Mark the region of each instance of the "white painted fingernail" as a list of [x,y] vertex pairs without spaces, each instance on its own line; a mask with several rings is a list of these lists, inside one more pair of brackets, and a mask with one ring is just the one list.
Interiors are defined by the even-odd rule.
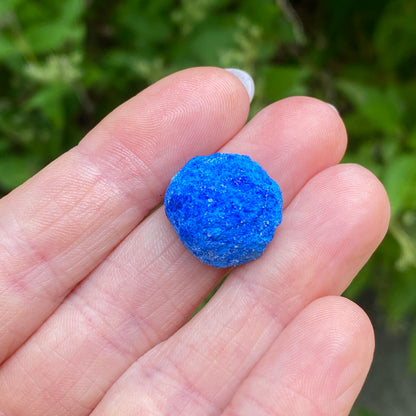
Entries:
[[240,69],[232,68],[226,68],[227,72],[228,71],[237,77],[238,77],[246,89],[249,96],[250,102],[252,101],[255,91],[255,85],[253,80],[251,76],[246,72]]
[[339,112],[337,108],[333,105],[329,103],[327,103],[331,108],[339,114]]

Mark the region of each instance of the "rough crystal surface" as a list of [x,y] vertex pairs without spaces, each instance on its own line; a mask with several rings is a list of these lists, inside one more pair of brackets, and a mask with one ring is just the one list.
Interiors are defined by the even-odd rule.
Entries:
[[172,179],[164,197],[165,211],[167,216],[184,245],[202,262],[218,268],[240,265],[258,258],[264,251],[267,245],[273,238],[276,228],[280,224],[282,216],[282,196],[279,186],[261,167],[248,156],[235,154],[217,153],[207,156],[198,156],[191,159]]

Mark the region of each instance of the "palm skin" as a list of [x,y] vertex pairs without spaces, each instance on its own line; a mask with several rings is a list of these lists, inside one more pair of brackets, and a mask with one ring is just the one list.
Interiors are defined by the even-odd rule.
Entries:
[[[329,105],[313,98],[295,97],[282,100],[262,110],[246,125],[250,97],[236,76],[217,68],[195,68],[176,73],[156,83],[113,111],[74,148],[0,201],[0,416],[218,415],[231,416],[348,415],[370,366],[374,345],[373,328],[362,309],[340,296],[383,238],[389,222],[389,203],[383,187],[371,173],[357,165],[338,165],[346,146],[346,133],[341,118]],[[224,276],[225,270],[214,269],[199,262],[182,246],[161,207],[148,215],[161,201],[170,179],[192,156],[219,151],[251,155],[281,185],[285,206],[283,221],[262,258],[235,269],[205,308],[190,320],[197,306]]]

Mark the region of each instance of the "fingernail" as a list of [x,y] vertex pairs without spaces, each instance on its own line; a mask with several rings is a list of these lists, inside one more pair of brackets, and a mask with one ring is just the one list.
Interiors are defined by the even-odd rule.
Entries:
[[255,91],[255,85],[253,80],[251,76],[246,72],[240,69],[232,68],[226,68],[226,70],[236,76],[242,83],[246,89],[249,96],[250,102],[252,101]]
[[333,105],[329,103],[327,103],[331,108],[339,114],[339,112],[337,108]]

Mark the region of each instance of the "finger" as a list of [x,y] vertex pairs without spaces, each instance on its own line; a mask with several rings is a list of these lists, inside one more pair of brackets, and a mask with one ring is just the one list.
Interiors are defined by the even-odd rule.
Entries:
[[105,257],[141,220],[160,201],[171,176],[193,155],[215,151],[235,134],[245,122],[249,106],[248,94],[235,76],[224,70],[212,68],[196,68],[177,73],[160,81],[119,107],[98,125],[80,144],[2,200],[0,204],[1,243],[0,248],[0,362],[18,347],[45,319],[56,307],[68,291],[97,266]]
[[374,333],[370,322],[363,310],[347,299],[339,297],[326,297],[315,301],[304,309],[289,325],[277,339],[244,381],[230,403],[223,412],[223,416],[238,416],[242,415],[259,416],[281,415],[290,416],[326,416],[348,416],[367,375],[372,359],[374,348]]
[[[177,238],[162,209],[148,217],[66,301],[56,313],[24,347],[7,362],[0,374],[0,392],[16,413],[23,413],[29,403],[39,403],[39,415],[57,414],[61,405],[73,415],[84,414],[96,404],[106,390],[131,363],[155,345],[165,339],[187,321],[199,303],[221,278],[224,272],[202,264],[191,255]],[[248,154],[260,163],[281,185],[286,205],[305,182],[318,171],[339,161],[343,154],[346,143],[346,133],[341,119],[327,104],[311,98],[299,97],[283,100],[267,108],[257,115],[223,150]],[[19,394],[8,395],[6,387],[17,383],[25,378],[25,385],[20,382]],[[61,383],[54,383],[50,376],[56,373],[61,375]],[[37,374],[29,380],[24,374]],[[71,337],[70,346],[66,340],[69,333]],[[44,374],[37,371],[43,364]]]
[[114,384],[93,414],[104,416],[115,414],[115,408],[122,413],[161,410],[170,414],[214,415],[220,414],[246,376],[284,328],[308,303],[322,296],[341,293],[377,246],[386,232],[388,221],[388,201],[383,187],[371,173],[356,165],[339,165],[325,170],[309,181],[286,209],[284,219],[273,241],[261,258],[234,271],[204,309],[192,320],[168,340],[154,348],[138,361]]

